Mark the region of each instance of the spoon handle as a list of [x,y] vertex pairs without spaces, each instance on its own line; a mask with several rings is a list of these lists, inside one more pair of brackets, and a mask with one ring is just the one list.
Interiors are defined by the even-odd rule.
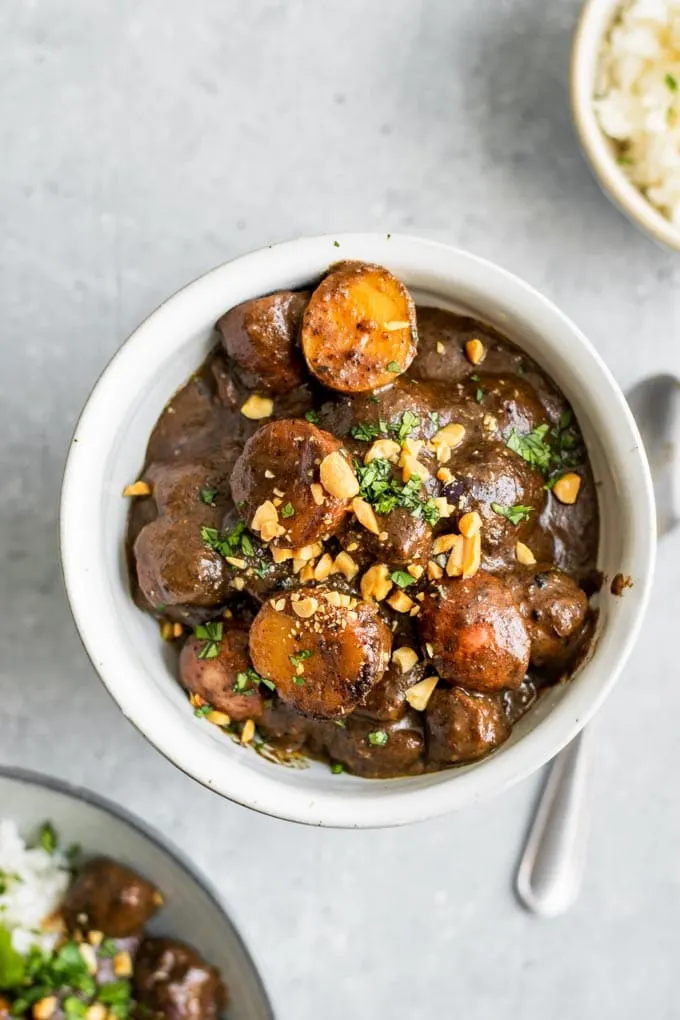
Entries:
[[534,913],[547,917],[556,916],[566,911],[578,896],[584,872],[591,811],[591,742],[589,734],[584,730],[557,755],[542,794],[518,870],[516,887],[518,895],[526,907]]

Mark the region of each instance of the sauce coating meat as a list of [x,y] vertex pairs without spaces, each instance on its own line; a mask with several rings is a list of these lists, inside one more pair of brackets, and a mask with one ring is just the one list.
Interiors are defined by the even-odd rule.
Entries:
[[564,397],[539,367],[508,339],[481,321],[438,308],[416,308],[405,286],[383,267],[343,261],[332,267],[314,289],[257,297],[224,313],[217,325],[221,340],[205,363],[165,409],[151,436],[143,475],[133,487],[127,548],[134,596],[140,606],[158,616],[164,637],[181,643],[178,674],[196,713],[270,756],[310,755],[369,779],[414,774],[479,760],[502,744],[543,687],[570,676],[593,638],[595,613],[588,601],[596,565],[599,522],[595,484],[579,427]]

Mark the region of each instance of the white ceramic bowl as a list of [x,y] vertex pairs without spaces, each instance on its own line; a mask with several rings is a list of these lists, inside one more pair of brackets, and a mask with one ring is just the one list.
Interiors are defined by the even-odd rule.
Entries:
[[249,952],[216,895],[178,851],[166,844],[156,832],[118,807],[90,793],[50,778],[19,770],[0,768],[0,818],[14,819],[24,836],[31,837],[45,821],[50,821],[64,843],[79,843],[84,857],[104,854],[131,867],[155,883],[164,894],[165,906],[149,927],[153,933],[178,938],[193,946],[211,963],[218,967],[229,988],[228,1020],[275,1020],[264,986]]
[[615,146],[601,129],[593,105],[593,100],[600,50],[616,15],[623,5],[622,0],[586,0],[581,13],[573,44],[571,67],[571,102],[573,118],[582,149],[603,191],[637,226],[657,241],[680,252],[680,231],[633,185],[617,162]]
[[[74,617],[91,661],[125,714],[167,758],[206,786],[244,805],[280,817],[312,824],[359,827],[399,824],[439,815],[497,793],[537,769],[565,745],[595,712],[613,686],[635,640],[647,600],[655,555],[655,521],[650,476],[638,432],[621,392],[596,352],[571,322],[540,294],[502,269],[466,253],[441,244],[410,237],[360,234],[309,238],[269,247],[227,263],[187,286],[158,309],[128,339],[99,380],[77,426],[66,468],[61,507],[62,562]],[[307,286],[339,258],[362,259],[386,265],[423,301],[469,309],[513,337],[553,377],[572,402],[588,445],[601,497],[600,567],[609,577],[620,571],[634,580],[623,598],[613,598],[605,586],[600,602],[600,632],[595,651],[571,684],[553,689],[515,726],[511,740],[490,758],[478,764],[419,777],[374,781],[334,774],[318,762],[303,770],[286,769],[234,744],[211,724],[194,718],[159,635],[157,623],[137,609],[130,598],[123,547],[128,503],[121,496],[124,486],[139,475],[149,434],[165,403],[203,360],[214,340],[213,325],[220,314],[240,301],[280,289]]]

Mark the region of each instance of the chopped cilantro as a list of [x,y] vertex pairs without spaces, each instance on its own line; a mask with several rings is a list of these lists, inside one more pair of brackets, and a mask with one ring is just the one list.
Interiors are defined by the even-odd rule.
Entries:
[[200,492],[200,498],[203,503],[210,506],[214,506],[215,504],[214,500],[219,490],[213,489],[202,489]]
[[23,956],[14,949],[10,931],[0,924],[0,989],[10,989],[21,985],[24,979],[26,967]]
[[480,378],[479,374],[474,373],[476,374],[471,374],[470,379],[475,382],[480,382],[481,380],[481,376]]
[[365,442],[371,442],[378,437],[387,435],[388,429],[387,423],[381,419],[377,424],[365,423],[353,427],[350,433],[353,438]]
[[340,243],[336,240],[333,241],[333,246],[336,247],[340,247]]
[[353,438],[360,441],[371,442],[377,438],[386,436],[391,433],[401,444],[420,423],[420,418],[411,411],[406,411],[398,422],[389,424],[382,419],[375,423],[363,423],[353,427],[350,433]]
[[368,743],[372,746],[384,746],[388,741],[388,733],[384,730],[378,730],[369,732],[367,737]]
[[400,373],[401,369],[399,365],[396,361],[389,361],[386,367],[388,371],[392,373]]
[[292,680],[295,685],[300,686],[304,685],[305,681],[305,679],[303,676],[299,676],[295,675],[297,676],[293,676]]
[[223,557],[233,557],[240,553],[247,556],[253,556],[255,552],[255,546],[253,538],[248,534],[244,524],[240,521],[228,534],[222,534],[216,529],[203,526],[201,530],[201,539],[209,546],[214,549]]
[[431,525],[436,524],[441,514],[433,498],[421,495],[421,479],[414,474],[405,485],[393,476],[391,463],[385,458],[376,458],[365,466],[355,459],[354,466],[360,486],[361,496],[381,515],[387,514],[399,507],[407,509],[414,518],[421,518]]
[[263,683],[271,690],[275,689],[273,682],[264,678],[257,673],[252,667],[245,671],[237,673],[235,680],[232,686],[233,691],[248,695],[254,693],[254,688]]
[[434,429],[439,429],[440,412],[434,411],[429,414]]
[[308,649],[302,649],[299,653],[289,656],[290,662],[295,666],[299,665],[303,661],[309,659],[313,654],[312,650]]
[[393,431],[396,430],[396,437],[401,444],[420,423],[420,417],[410,411],[406,411],[402,416],[400,423],[396,426],[392,426]]
[[415,579],[411,575],[404,571],[398,570],[394,570],[390,575],[391,580],[400,588],[405,588],[414,583],[415,583]]
[[519,505],[509,506],[500,504],[496,502],[491,502],[491,509],[497,514],[505,518],[511,523],[516,526],[523,521],[528,519],[533,508],[528,506]]
[[283,519],[289,518],[295,515],[295,509],[292,503],[288,502],[282,506],[280,510],[280,514]]
[[[98,952],[99,956],[106,959],[110,959],[114,957],[118,954],[119,950],[118,946],[115,940],[111,938],[105,938],[101,943]],[[209,712],[212,710],[211,706],[201,706],[201,708],[207,708]]]
[[544,441],[549,428],[548,424],[544,424],[526,434],[520,435],[514,427],[506,442],[507,447],[520,456],[532,466],[544,472],[549,469],[551,460],[551,446]]
[[333,762],[330,767],[331,774],[340,774],[344,772],[344,765],[339,762]]
[[475,394],[475,399],[478,404],[482,402],[484,395],[484,390],[481,388],[477,388]]
[[678,88],[678,83],[676,78],[670,73],[666,73],[664,80],[666,85],[669,90],[673,92],[676,92]]
[[212,621],[204,624],[200,624],[195,627],[194,633],[197,638],[205,642],[198,654],[199,660],[214,659],[219,655],[220,645],[223,635],[223,623],[220,621]]
[[314,410],[308,410],[304,416],[305,420],[311,423],[316,424],[320,421],[318,413]]
[[337,719],[335,720],[334,721],[335,725],[341,728],[346,728],[346,723],[344,719]]
[[58,843],[56,833],[52,825],[48,821],[42,825],[39,838],[40,846],[50,854],[56,851]]
[[69,863],[73,863],[77,859],[81,852],[82,848],[79,843],[72,843],[67,846],[65,851],[65,855]]
[[204,718],[214,710],[212,705],[208,704],[203,705],[199,706],[194,709],[194,716],[197,718]]

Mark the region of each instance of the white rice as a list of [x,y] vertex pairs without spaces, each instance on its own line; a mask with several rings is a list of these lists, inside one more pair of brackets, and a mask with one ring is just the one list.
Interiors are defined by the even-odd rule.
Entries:
[[635,0],[625,4],[604,45],[601,53],[594,106],[604,133],[620,146],[619,162],[631,180],[664,215],[680,229],[680,0]]
[[28,848],[19,833],[17,826],[13,821],[0,819],[0,872],[6,891],[0,895],[0,924],[11,931],[13,944],[18,953],[26,953],[33,944],[47,950],[52,948],[57,938],[56,934],[42,930],[42,924],[60,906],[70,881],[70,874],[63,854],[58,851],[52,854],[40,847]]

